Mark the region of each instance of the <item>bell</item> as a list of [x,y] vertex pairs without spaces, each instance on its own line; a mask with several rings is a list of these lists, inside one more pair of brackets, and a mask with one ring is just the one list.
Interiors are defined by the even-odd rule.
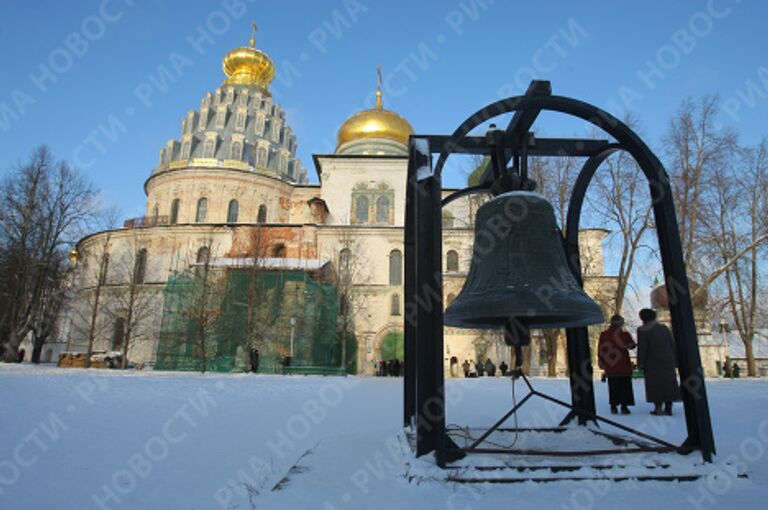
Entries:
[[462,328],[485,329],[509,328],[510,323],[516,324],[519,329],[542,328],[578,327],[604,322],[600,307],[582,289],[573,276],[567,264],[561,235],[555,221],[553,208],[546,199],[537,193],[522,191],[514,191],[497,196],[479,208],[476,218],[475,238],[471,266],[462,290],[446,310],[444,318],[444,325]]

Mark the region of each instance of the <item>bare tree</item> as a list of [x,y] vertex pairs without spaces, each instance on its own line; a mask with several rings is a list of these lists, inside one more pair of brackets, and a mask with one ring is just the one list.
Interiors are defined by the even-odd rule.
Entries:
[[611,308],[612,313],[621,314],[626,294],[640,250],[644,245],[644,239],[652,224],[650,196],[645,179],[633,158],[624,151],[606,161],[603,170],[594,176],[594,193],[588,196],[590,206],[615,235],[614,243],[620,255],[619,259],[617,285]]
[[[97,265],[94,277],[93,285],[86,285],[86,301],[88,304],[88,325],[86,339],[86,353],[85,368],[90,368],[93,349],[95,339],[98,333],[97,329],[100,316],[102,316],[102,306],[101,295],[106,281],[110,258],[110,246],[111,234],[105,235],[100,243],[94,245],[93,249],[83,254],[84,258],[89,261],[95,261]],[[100,330],[107,326],[102,325]]]
[[768,142],[764,141],[757,148],[741,150],[741,164],[718,169],[712,179],[713,193],[717,200],[708,211],[707,224],[709,255],[721,264],[712,274],[724,276],[725,298],[725,308],[744,345],[749,376],[757,376],[753,345],[753,340],[762,319],[758,297],[760,293],[760,274],[765,271],[765,252],[768,245],[768,227],[766,223],[768,215]]
[[708,220],[707,213],[715,199],[708,184],[718,170],[731,164],[736,147],[736,135],[732,130],[716,128],[719,101],[717,96],[706,96],[697,101],[688,98],[682,102],[676,116],[672,119],[665,141],[666,149],[670,160],[668,166],[676,207],[685,264],[688,272],[695,276],[700,281],[705,281],[709,268],[705,267],[707,259],[701,256],[701,250],[706,247],[703,241]]
[[362,289],[370,280],[370,270],[362,244],[350,229],[342,229],[339,235],[337,261],[336,293],[338,310],[337,330],[340,342],[340,349],[341,367],[346,370],[348,364],[347,353],[349,340],[354,338],[355,325],[359,317],[368,312],[369,295]]
[[4,284],[1,299],[0,324],[5,359],[11,361],[17,359],[19,346],[26,336],[33,332],[36,353],[40,351],[45,340],[53,329],[52,322],[59,313],[62,281],[67,269],[67,248],[93,217],[95,210],[95,192],[91,184],[65,163],[55,162],[49,150],[42,146],[35,150],[27,163],[16,168],[3,180],[0,195],[0,269]]
[[198,360],[201,373],[206,371],[210,360],[216,353],[216,345],[211,336],[223,311],[222,302],[226,293],[226,283],[224,278],[217,274],[211,262],[212,240],[208,240],[205,246],[205,256],[200,257],[194,269],[188,290],[190,298],[182,312],[192,325],[190,342],[192,342],[195,356]]
[[117,325],[114,347],[120,349],[121,355],[121,368],[126,369],[131,349],[140,343],[150,340],[152,334],[150,326],[155,310],[152,290],[145,287],[143,273],[145,269],[146,254],[138,237],[135,233],[131,239],[129,245],[124,249],[115,265],[115,270],[117,277],[114,288],[110,288],[110,304],[108,312]]

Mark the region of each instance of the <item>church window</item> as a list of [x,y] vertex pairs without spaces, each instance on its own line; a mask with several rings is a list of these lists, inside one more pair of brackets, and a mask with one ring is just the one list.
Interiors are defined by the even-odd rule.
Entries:
[[198,223],[206,222],[205,221],[207,213],[208,202],[207,198],[202,197],[198,200],[196,213],[196,217],[195,221]]
[[157,218],[159,215],[159,205],[156,203],[155,203],[152,209],[152,216],[153,218]]
[[205,141],[204,148],[204,158],[212,158],[214,157],[216,141],[212,139],[209,139]]
[[246,114],[244,111],[238,111],[236,117],[236,124],[235,128],[240,131],[244,130],[245,126]]
[[367,196],[361,195],[356,198],[355,205],[355,218],[358,223],[367,223],[369,216],[369,200]]
[[264,166],[268,165],[267,164],[267,151],[264,147],[260,147],[257,152],[257,165]]
[[264,132],[265,124],[265,116],[261,113],[258,117],[256,128],[256,134],[262,136]]
[[222,109],[217,111],[215,123],[217,129],[222,129],[224,126],[226,118],[226,109]]
[[272,252],[272,256],[275,258],[285,258],[286,256],[286,248],[284,244],[280,243],[274,246]]
[[122,350],[125,336],[125,317],[117,317],[115,321],[113,332],[112,347],[112,351],[118,351]]
[[389,257],[389,285],[402,285],[402,253],[397,249],[391,251]]
[[397,316],[401,315],[400,308],[400,299],[398,294],[394,294],[391,296],[390,311],[392,316]]
[[180,159],[185,160],[189,159],[190,158],[191,146],[191,142],[187,140],[182,143],[181,154]]
[[236,142],[232,142],[231,148],[230,159],[236,160],[240,160],[242,155],[242,144],[238,141],[234,141]]
[[454,250],[447,251],[446,261],[447,271],[458,271],[459,269],[458,253]]
[[340,251],[339,258],[339,276],[342,282],[346,284],[350,283],[351,277],[351,270],[350,266],[351,262],[351,251],[347,248],[345,248]]
[[444,211],[442,215],[442,228],[445,229],[453,228],[454,224],[454,218],[452,214],[448,211]]
[[147,263],[147,251],[144,247],[138,251],[135,262],[134,266],[133,277],[133,284],[139,284],[144,283]]
[[376,222],[389,222],[390,206],[389,197],[382,196],[377,199],[376,206]]
[[201,109],[198,125],[198,129],[203,131],[206,127],[208,116],[208,108]]
[[207,246],[203,246],[198,249],[196,258],[196,262],[199,264],[203,264],[208,262],[210,252],[208,247]]
[[267,219],[267,210],[266,206],[262,204],[262,205],[259,206],[258,210],[257,219],[257,223],[266,223]]
[[237,200],[233,199],[229,201],[227,216],[227,223],[237,223],[239,210],[239,205]]
[[179,212],[180,200],[177,198],[172,201],[170,215],[170,224],[176,224],[178,221],[178,214]]

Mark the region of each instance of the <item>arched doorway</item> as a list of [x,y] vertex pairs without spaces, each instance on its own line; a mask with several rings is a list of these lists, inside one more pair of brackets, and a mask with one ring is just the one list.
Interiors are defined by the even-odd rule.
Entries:
[[385,336],[381,342],[379,350],[380,352],[380,359],[387,360],[397,359],[401,361],[404,359],[404,336],[402,332],[390,332]]

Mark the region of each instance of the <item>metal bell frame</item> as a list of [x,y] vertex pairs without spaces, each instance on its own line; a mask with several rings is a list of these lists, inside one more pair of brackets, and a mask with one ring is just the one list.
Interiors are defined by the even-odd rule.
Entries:
[[[523,180],[527,179],[527,156],[587,157],[571,192],[564,237],[564,247],[570,270],[582,286],[578,240],[580,215],[587,189],[596,171],[609,156],[623,150],[633,157],[648,181],[667,291],[669,296],[672,331],[675,338],[687,437],[677,450],[682,452],[699,451],[705,461],[711,462],[715,447],[703,371],[699,352],[692,305],[669,178],[661,162],[637,134],[621,121],[598,107],[572,98],[552,95],[550,81],[531,81],[525,95],[511,97],[489,104],[469,117],[450,135],[411,135],[409,143],[405,219],[404,410],[404,428],[415,433],[415,453],[417,457],[434,452],[437,465],[443,469],[452,459],[471,453],[473,449],[458,449],[446,433],[443,356],[442,207],[458,198],[492,190],[513,157]],[[567,328],[567,353],[572,403],[557,402],[571,409],[560,424],[576,419],[581,426],[596,420],[618,425],[596,415],[593,375],[587,327]],[[529,131],[541,111],[554,111],[580,118],[601,129],[616,140],[553,138],[537,138]],[[492,160],[482,177],[480,185],[469,187],[442,198],[441,174],[449,155],[455,153],[490,156]],[[513,112],[513,116],[504,130],[492,129],[484,136],[467,136],[472,129],[498,116]],[[432,154],[440,154],[436,164],[432,164]]]

